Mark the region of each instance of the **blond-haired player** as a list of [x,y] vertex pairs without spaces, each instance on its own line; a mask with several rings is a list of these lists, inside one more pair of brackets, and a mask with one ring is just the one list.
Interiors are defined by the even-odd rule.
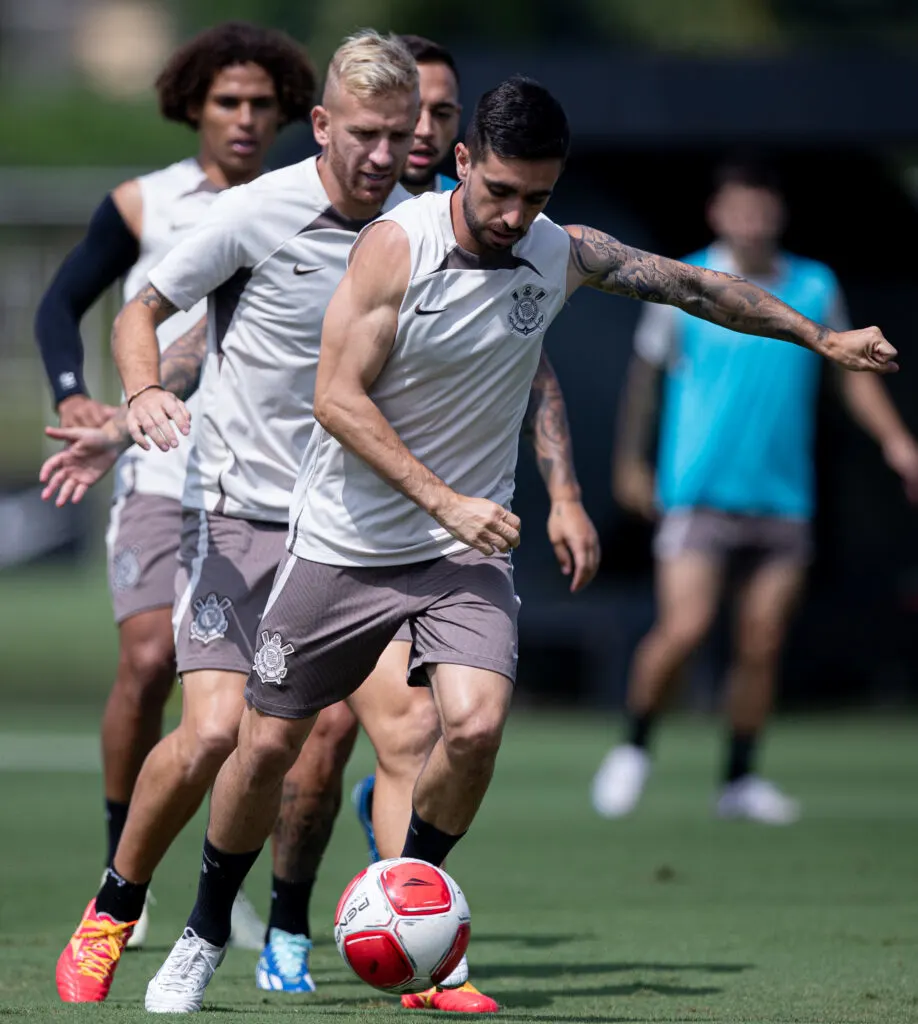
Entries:
[[[150,878],[174,838],[200,805],[223,761],[234,748],[244,704],[243,689],[253,658],[253,643],[278,562],[284,553],[290,494],[313,421],[311,403],[322,318],[358,231],[385,209],[407,197],[396,185],[411,144],[418,113],[417,68],[410,54],[398,40],[366,31],[346,41],[332,60],[323,104],[313,109],[312,122],[322,154],[219,196],[205,222],[148,273],[148,284],[122,309],[115,326],[114,349],[152,344],[141,383],[128,376],[126,392],[131,411],[155,438],[177,400],[161,388],[156,328],[179,310],[208,298],[207,350],[200,385],[201,415],[189,461],[173,618],[179,672],[184,683],[181,724],[155,747],[143,765],[110,871],[57,965],[58,992],[66,1002],[102,1001],[107,995],[120,954],[142,908]],[[312,988],[306,962],[303,988]]]

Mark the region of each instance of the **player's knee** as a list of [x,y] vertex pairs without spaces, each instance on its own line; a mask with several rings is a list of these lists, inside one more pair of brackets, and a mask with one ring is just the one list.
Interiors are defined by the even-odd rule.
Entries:
[[374,743],[380,768],[389,775],[401,775],[416,778],[440,734],[440,723],[433,700],[418,701],[408,714],[391,716],[374,731]]
[[672,617],[659,625],[657,631],[659,642],[665,646],[674,658],[684,658],[689,656],[703,641],[711,626],[711,617],[702,613],[696,613]]
[[460,721],[447,724],[444,729],[443,737],[447,755],[450,760],[478,763],[488,763],[494,761],[500,746],[503,728],[503,715],[481,711]]
[[326,708],[319,714],[309,736],[308,742],[324,752],[324,760],[343,766],[349,758],[355,743],[359,726],[356,718],[348,706],[342,702]]
[[272,720],[274,727],[255,730],[247,737],[244,747],[240,747],[240,757],[245,774],[253,780],[260,781],[282,778],[295,763],[303,742],[301,734],[297,730],[284,728],[281,720]]
[[185,775],[190,779],[198,780],[215,778],[221,766],[236,747],[238,732],[238,718],[234,721],[211,718],[204,718],[189,725],[179,728],[182,735],[181,751],[183,758]]
[[117,683],[123,692],[142,706],[161,706],[168,697],[175,679],[175,656],[173,644],[169,638],[152,636],[124,644],[121,653]]
[[772,619],[761,617],[745,621],[740,629],[737,641],[737,656],[742,663],[758,668],[766,668],[773,664],[779,657],[785,634],[783,627]]

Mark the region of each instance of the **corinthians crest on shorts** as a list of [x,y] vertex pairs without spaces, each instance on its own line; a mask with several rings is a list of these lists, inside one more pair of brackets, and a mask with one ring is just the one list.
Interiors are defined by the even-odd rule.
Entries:
[[138,556],[141,552],[141,547],[136,545],[117,551],[112,560],[111,571],[111,583],[115,590],[127,590],[136,586],[140,579],[141,573],[141,568]]
[[545,321],[545,315],[538,304],[545,296],[546,292],[536,286],[527,285],[511,293],[514,303],[508,315],[508,321],[513,331],[524,337],[528,337],[533,333],[542,329]]
[[229,598],[220,598],[214,593],[209,593],[205,599],[197,598],[192,605],[196,614],[191,623],[190,630],[191,639],[206,644],[225,636],[229,626],[229,622],[225,612],[233,604]]
[[287,674],[286,656],[293,653],[294,647],[291,643],[284,644],[279,633],[270,634],[265,630],[261,635],[262,645],[256,653],[253,666],[263,684],[273,684],[279,686]]

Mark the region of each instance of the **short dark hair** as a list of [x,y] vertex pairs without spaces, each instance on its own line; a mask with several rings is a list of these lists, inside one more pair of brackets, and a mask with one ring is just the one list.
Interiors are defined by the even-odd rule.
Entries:
[[203,104],[216,75],[224,68],[251,62],[263,68],[273,80],[283,123],[308,119],[313,104],[316,85],[315,71],[305,50],[284,33],[241,21],[229,21],[217,25],[200,33],[177,50],[168,61],[155,83],[162,115],[167,119],[198,128],[190,110]]
[[566,115],[559,102],[538,82],[522,76],[514,76],[482,95],[475,108],[466,133],[466,144],[474,163],[481,159],[490,151],[500,158],[532,160],[549,159],[567,160],[570,146],[570,129]]
[[454,58],[450,52],[442,45],[422,36],[410,34],[402,34],[398,36],[414,58],[417,65],[426,64],[441,63],[450,68],[458,84],[461,78]]
[[782,184],[780,175],[773,162],[764,155],[755,151],[739,151],[728,156],[716,167],[713,178],[713,193],[717,192],[729,185],[737,185],[750,188],[767,190],[782,195]]

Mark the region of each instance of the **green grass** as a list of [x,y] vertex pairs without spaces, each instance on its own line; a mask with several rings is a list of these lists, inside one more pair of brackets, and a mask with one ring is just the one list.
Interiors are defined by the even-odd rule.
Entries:
[[[593,718],[519,714],[509,728],[492,789],[476,824],[450,861],[473,907],[472,978],[502,1003],[506,1021],[641,1022],[705,1021],[768,1024],[904,1024],[918,1020],[918,779],[914,722],[876,718],[778,722],[767,753],[767,765],[805,802],[806,818],[787,830],[715,822],[709,815],[710,786],[719,753],[715,728],[703,722],[675,722],[660,735],[660,760],[646,800],[633,819],[615,824],[597,820],[588,809],[587,782],[607,742],[607,726]],[[177,934],[194,897],[203,817],[187,828],[157,875],[150,949],[126,955],[106,1007],[70,1007],[56,1002],[53,963],[98,880],[103,847],[98,775],[64,772],[6,774],[0,787],[0,1019],[124,1021],[149,1020],[141,1009],[144,987]],[[253,988],[254,954],[231,951],[209,991],[205,1018],[226,1024],[308,1019],[389,1022],[404,1020],[404,1012],[357,981],[339,960],[329,933],[335,899],[364,860],[360,832],[346,807],[321,872],[313,907],[316,996],[266,995]],[[26,734],[68,726],[91,742],[95,713],[50,716],[25,709],[6,713],[1,729]],[[268,863],[261,859],[248,890],[263,910],[266,906]],[[348,783],[370,764],[365,744],[348,767]]]

